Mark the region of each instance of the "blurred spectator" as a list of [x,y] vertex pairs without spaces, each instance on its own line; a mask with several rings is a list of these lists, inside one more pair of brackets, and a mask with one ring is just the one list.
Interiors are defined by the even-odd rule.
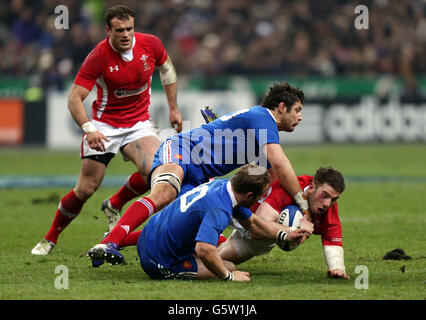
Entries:
[[[65,80],[73,77],[90,49],[105,36],[103,14],[106,7],[119,3],[126,4],[137,10],[136,31],[154,34],[161,38],[172,57],[179,75],[197,75],[209,77],[228,74],[259,75],[271,74],[336,76],[341,75],[386,75],[401,76],[406,87],[406,95],[416,94],[416,75],[426,73],[426,3],[420,0],[405,1],[369,0],[362,2],[369,10],[369,29],[357,30],[354,25],[356,2],[347,0],[290,0],[286,1],[274,0],[148,0],[144,1],[130,0],[115,1],[87,0],[45,0],[41,1],[13,0],[8,5],[3,0],[0,5],[0,75],[34,75],[44,88],[62,88]],[[57,5],[66,5],[69,10],[69,30],[57,30],[54,26],[54,10]]]

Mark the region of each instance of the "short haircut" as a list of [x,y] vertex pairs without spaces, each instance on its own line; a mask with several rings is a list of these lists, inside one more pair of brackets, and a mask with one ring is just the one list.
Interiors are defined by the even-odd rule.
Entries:
[[111,27],[111,19],[116,18],[120,20],[127,20],[131,18],[129,17],[135,17],[135,11],[132,9],[124,5],[118,5],[110,7],[106,10],[105,17],[106,24],[110,27]]
[[317,187],[318,186],[321,185],[325,183],[329,184],[330,186],[338,192],[341,193],[345,190],[345,183],[343,175],[338,171],[335,169],[331,167],[320,167],[316,172],[313,181]]
[[304,99],[304,95],[303,91],[297,88],[292,86],[286,82],[282,82],[278,83],[274,83],[270,88],[263,98],[262,103],[261,101],[261,106],[272,110],[276,108],[281,101],[285,104],[287,108],[287,112],[289,112],[294,104],[299,101],[303,103]]
[[267,170],[254,164],[248,164],[241,167],[234,175],[230,180],[233,189],[236,193],[243,194],[250,192],[253,192],[254,196],[259,196],[265,191],[265,187],[269,184],[270,180],[270,176]]

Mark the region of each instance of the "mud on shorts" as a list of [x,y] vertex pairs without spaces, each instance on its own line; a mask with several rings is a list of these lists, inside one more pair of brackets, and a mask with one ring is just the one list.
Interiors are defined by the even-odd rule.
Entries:
[[[81,146],[81,158],[90,158],[94,160],[108,165],[109,161],[120,151],[122,152],[124,147],[128,144],[141,138],[152,136],[159,138],[158,129],[154,122],[150,118],[149,120],[137,122],[134,126],[127,128],[119,128],[113,127],[105,123],[99,121],[93,120],[92,121],[96,128],[98,130],[107,137],[111,141],[104,141],[105,147],[105,152],[95,150],[90,148],[86,138],[86,134],[83,134]],[[129,160],[123,153],[123,159],[127,161]]]

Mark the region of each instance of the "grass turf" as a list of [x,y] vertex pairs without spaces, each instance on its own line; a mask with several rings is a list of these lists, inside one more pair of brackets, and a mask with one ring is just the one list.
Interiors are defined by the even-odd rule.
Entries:
[[[293,252],[286,253],[276,248],[268,255],[257,257],[240,265],[239,269],[250,272],[252,280],[249,284],[217,281],[155,281],[148,278],[140,267],[135,247],[128,247],[123,252],[129,264],[121,266],[104,265],[97,269],[92,268],[85,254],[101,237],[106,228],[106,219],[99,210],[101,201],[119,188],[101,187],[85,205],[80,215],[62,234],[54,251],[47,257],[31,256],[30,250],[48,230],[59,200],[70,188],[13,188],[0,190],[0,232],[1,236],[0,265],[0,299],[116,299],[183,300],[187,299],[218,300],[239,300],[268,299],[275,300],[304,299],[421,300],[425,299],[426,261],[425,211],[423,201],[426,190],[425,144],[394,145],[334,145],[287,147],[286,152],[298,174],[312,174],[321,165],[331,165],[342,171],[347,181],[347,189],[339,200],[340,216],[342,222],[346,268],[351,280],[327,279],[325,262],[319,236],[314,236]],[[80,165],[77,152],[50,152],[38,149],[3,149],[0,158],[0,176],[17,175],[77,175]],[[133,169],[132,165],[116,158],[111,163],[106,175],[127,176]],[[385,253],[396,248],[401,248],[414,259],[397,261],[381,260]],[[360,265],[368,267],[368,289],[357,289],[355,284],[359,275],[354,269]],[[66,266],[69,277],[69,289],[56,289],[55,282],[63,273],[59,270],[55,273],[57,267]]]

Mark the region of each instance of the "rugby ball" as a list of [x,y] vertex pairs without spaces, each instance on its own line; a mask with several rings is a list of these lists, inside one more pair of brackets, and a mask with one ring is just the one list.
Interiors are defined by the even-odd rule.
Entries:
[[[300,221],[304,216],[302,212],[298,206],[294,205],[288,205],[282,210],[278,219],[277,223],[290,228],[290,230],[294,230],[300,227]],[[279,246],[282,250],[287,251],[291,251],[297,248],[298,244],[294,242],[286,241],[284,245]]]

